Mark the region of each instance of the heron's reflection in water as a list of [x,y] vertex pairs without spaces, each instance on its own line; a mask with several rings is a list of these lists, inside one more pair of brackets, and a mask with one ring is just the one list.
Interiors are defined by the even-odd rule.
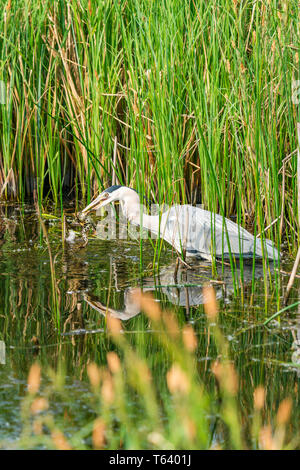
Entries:
[[[220,280],[215,280],[210,278],[211,268],[210,263],[194,266],[194,269],[187,269],[180,267],[177,274],[177,283],[174,285],[174,277],[175,263],[162,269],[157,277],[151,277],[144,279],[142,288],[132,287],[124,289],[124,308],[120,310],[115,309],[108,305],[103,304],[96,296],[84,293],[83,298],[91,307],[103,315],[110,315],[121,320],[128,320],[139,314],[141,310],[137,303],[135,294],[139,291],[148,292],[161,292],[166,296],[169,302],[176,306],[185,307],[187,311],[190,307],[194,307],[203,304],[203,284],[209,282],[214,285],[217,299],[222,299],[229,302],[230,297],[234,290],[234,281],[230,267],[226,267]],[[243,273],[244,284],[249,283],[252,279],[252,266],[244,266]],[[261,277],[263,273],[263,268],[255,270],[255,278]],[[241,272],[236,269],[235,276],[235,282],[239,282]]]
[[[162,293],[168,300],[174,306],[185,308],[186,316],[186,320],[190,319],[190,307],[195,307],[203,304],[203,284],[209,281],[214,286],[217,299],[222,300],[227,303],[231,302],[231,297],[234,291],[234,286],[232,273],[230,267],[225,268],[219,280],[214,280],[210,278],[211,266],[209,263],[196,266],[192,269],[180,268],[178,272],[177,284],[174,284],[174,275],[175,263],[161,269],[160,274],[156,277],[145,278],[142,287],[128,287],[124,289],[124,309],[115,309],[111,306],[103,304],[98,297],[84,292],[81,297],[90,307],[105,317],[109,316],[125,321],[132,319],[140,313],[141,309],[137,302],[138,297],[137,293],[144,292],[153,292],[155,298]],[[300,360],[300,304],[295,326],[291,330],[293,341],[291,353],[291,363],[296,366],[296,372],[299,378],[300,374],[299,364]],[[243,286],[245,291],[248,287],[251,291],[252,273],[252,266],[245,265],[243,271]],[[257,265],[255,272],[255,280],[263,279],[263,266]],[[236,270],[235,275],[236,284],[240,285],[241,275],[240,270]],[[117,268],[113,265],[114,281],[118,284]]]
[[126,288],[124,294],[124,310],[118,310],[110,308],[102,303],[94,296],[89,295],[85,293],[83,295],[83,299],[94,309],[100,313],[105,316],[109,315],[114,318],[117,318],[121,320],[127,320],[134,317],[140,313],[141,309],[136,300],[135,294],[141,292],[141,288]]

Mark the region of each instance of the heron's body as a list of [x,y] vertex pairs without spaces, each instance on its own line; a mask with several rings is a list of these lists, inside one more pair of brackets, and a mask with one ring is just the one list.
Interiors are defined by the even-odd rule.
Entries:
[[83,210],[82,214],[115,201],[119,199],[123,213],[131,223],[150,230],[153,234],[158,235],[169,243],[180,253],[185,252],[187,256],[196,256],[211,260],[212,256],[228,258],[232,255],[245,258],[262,257],[264,252],[271,259],[278,260],[279,254],[272,241],[256,237],[240,226],[232,221],[219,215],[200,208],[189,205],[175,205],[166,210],[163,214],[154,216],[146,214],[141,209],[140,198],[136,191],[124,186],[113,186],[102,193],[89,205]]

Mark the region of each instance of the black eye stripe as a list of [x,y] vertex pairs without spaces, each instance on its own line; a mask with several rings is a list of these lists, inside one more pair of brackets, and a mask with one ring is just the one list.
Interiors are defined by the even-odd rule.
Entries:
[[122,187],[121,185],[114,185],[110,187],[105,190],[105,192],[110,193],[111,193],[118,189]]
[[[110,187],[104,190],[106,191],[103,192],[112,193],[116,190],[122,187],[126,187],[127,186],[118,185],[114,185]],[[136,190],[132,188],[127,188],[130,189],[131,189],[135,191],[136,192],[137,192]]]

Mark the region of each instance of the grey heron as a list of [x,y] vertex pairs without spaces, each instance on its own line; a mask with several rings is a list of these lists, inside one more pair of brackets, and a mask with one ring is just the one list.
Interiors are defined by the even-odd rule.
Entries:
[[147,229],[157,236],[161,237],[174,247],[179,254],[184,252],[186,256],[200,257],[211,261],[213,256],[217,258],[228,258],[232,256],[246,258],[258,257],[262,259],[264,252],[270,260],[278,260],[279,253],[272,241],[254,236],[248,231],[229,219],[201,208],[190,205],[173,205],[160,215],[149,215],[143,212],[139,195],[134,189],[124,186],[114,185],[101,192],[80,214],[82,221],[90,211],[103,207],[112,202],[119,201],[124,215],[131,223]]

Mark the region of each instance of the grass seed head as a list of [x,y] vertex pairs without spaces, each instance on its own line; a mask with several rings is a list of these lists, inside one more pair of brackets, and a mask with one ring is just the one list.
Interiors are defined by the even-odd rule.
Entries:
[[179,330],[178,323],[175,317],[174,313],[170,312],[164,312],[163,320],[171,337],[175,338],[179,336]]
[[133,295],[134,300],[146,314],[149,318],[155,321],[159,320],[161,316],[161,310],[159,304],[155,300],[152,295],[148,293],[146,294],[142,293],[141,291],[137,290]]
[[36,363],[31,366],[28,377],[28,389],[29,393],[34,394],[38,392],[40,386],[41,374],[41,369],[39,364]]
[[97,388],[99,386],[101,379],[101,373],[99,368],[95,363],[91,363],[87,365],[87,373],[91,384],[93,388]]
[[112,373],[116,373],[120,371],[121,369],[121,363],[119,358],[115,352],[108,352],[107,354],[107,358],[108,366],[110,370]]
[[54,430],[51,434],[52,439],[56,448],[59,450],[72,450],[72,449],[67,440],[62,432],[58,430]]
[[218,307],[216,297],[215,291],[213,287],[208,284],[203,286],[203,293],[204,309],[207,316],[209,320],[215,320],[217,316],[218,311]]
[[259,441],[260,447],[264,450],[277,450],[277,447],[274,439],[272,435],[272,430],[270,425],[269,425],[262,428],[259,433]]
[[265,391],[264,387],[260,386],[254,390],[254,407],[256,410],[260,410],[263,408],[265,400]]
[[122,331],[122,325],[120,320],[111,316],[112,315],[107,315],[106,319],[107,321],[107,326],[112,336],[116,338],[119,337]]
[[277,414],[276,420],[278,425],[283,425],[287,423],[290,417],[292,408],[292,402],[290,398],[286,398],[280,403]]
[[167,375],[167,384],[170,391],[173,394],[180,393],[178,394],[186,395],[189,391],[190,387],[190,383],[185,372],[184,372],[178,364],[174,364],[168,372]]
[[96,449],[101,449],[104,447],[105,443],[105,432],[106,428],[105,423],[101,418],[97,418],[94,422],[93,427],[92,437],[93,447]]
[[34,400],[31,406],[31,410],[32,414],[37,414],[48,409],[48,402],[45,398],[41,397],[39,397]]
[[212,371],[216,377],[222,388],[232,395],[236,394],[238,390],[238,378],[235,370],[233,364],[229,363],[224,364],[216,360],[212,366]]
[[186,349],[190,352],[194,352],[196,350],[198,342],[197,343],[197,338],[194,331],[193,327],[190,325],[185,325],[183,329],[183,335],[182,333],[183,341],[184,345]]
[[104,375],[103,382],[101,389],[101,393],[103,401],[108,405],[110,405],[114,400],[115,395],[114,390],[114,386],[112,378],[109,372],[105,371]]

